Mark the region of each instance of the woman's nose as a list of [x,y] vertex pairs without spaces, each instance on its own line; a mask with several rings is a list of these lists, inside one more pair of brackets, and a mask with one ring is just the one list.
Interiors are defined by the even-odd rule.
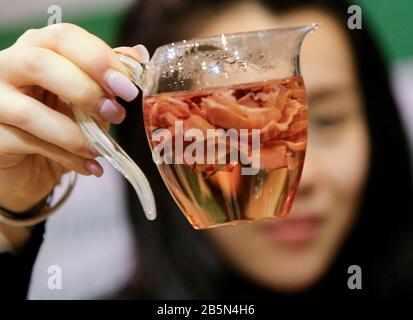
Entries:
[[307,152],[305,158],[304,165],[298,189],[297,196],[302,197],[308,196],[313,190],[315,186],[317,181],[320,177],[319,173],[318,175],[317,163],[315,155],[311,148],[307,148]]

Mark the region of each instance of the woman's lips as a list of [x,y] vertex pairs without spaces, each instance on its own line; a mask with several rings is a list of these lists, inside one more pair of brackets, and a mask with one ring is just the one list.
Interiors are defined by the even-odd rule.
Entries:
[[318,232],[323,221],[323,219],[316,215],[310,215],[297,218],[288,217],[284,220],[272,221],[264,221],[259,226],[265,237],[272,241],[286,245],[301,245],[310,243],[314,239]]

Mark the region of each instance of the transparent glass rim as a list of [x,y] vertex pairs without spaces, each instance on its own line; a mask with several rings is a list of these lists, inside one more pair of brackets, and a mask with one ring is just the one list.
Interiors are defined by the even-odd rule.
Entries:
[[157,48],[156,51],[162,51],[169,48],[174,47],[176,48],[193,46],[199,44],[199,42],[203,42],[216,41],[223,37],[227,38],[232,37],[249,36],[259,34],[263,36],[268,34],[285,33],[283,32],[302,30],[308,29],[309,31],[317,29],[319,26],[319,24],[314,22],[302,25],[297,25],[285,27],[278,27],[265,29],[261,29],[242,32],[226,33],[219,34],[191,39],[187,40],[183,40],[162,45]]

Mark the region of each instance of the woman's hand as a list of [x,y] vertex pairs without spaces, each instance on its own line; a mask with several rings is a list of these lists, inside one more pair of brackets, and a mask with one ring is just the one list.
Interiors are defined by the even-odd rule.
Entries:
[[[73,170],[84,175],[102,176],[103,171],[100,165],[94,160],[98,155],[97,151],[91,146],[74,120],[72,108],[77,107],[87,112],[108,129],[110,123],[121,123],[125,116],[125,109],[115,101],[115,95],[129,102],[137,97],[139,91],[125,75],[126,69],[109,46],[97,37],[74,25],[68,24],[60,24],[25,32],[14,45],[0,52],[0,207],[17,212],[27,210],[46,196],[59,181],[64,173]],[[145,53],[141,45],[139,49],[126,48],[120,49],[133,55],[139,60]]]

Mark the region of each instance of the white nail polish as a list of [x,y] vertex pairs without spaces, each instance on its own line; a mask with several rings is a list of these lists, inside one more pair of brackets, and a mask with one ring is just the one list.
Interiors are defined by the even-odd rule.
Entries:
[[148,63],[150,59],[150,56],[148,51],[145,46],[144,46],[140,44],[133,47],[133,48],[138,51],[139,54],[142,60],[141,62],[144,63]]

